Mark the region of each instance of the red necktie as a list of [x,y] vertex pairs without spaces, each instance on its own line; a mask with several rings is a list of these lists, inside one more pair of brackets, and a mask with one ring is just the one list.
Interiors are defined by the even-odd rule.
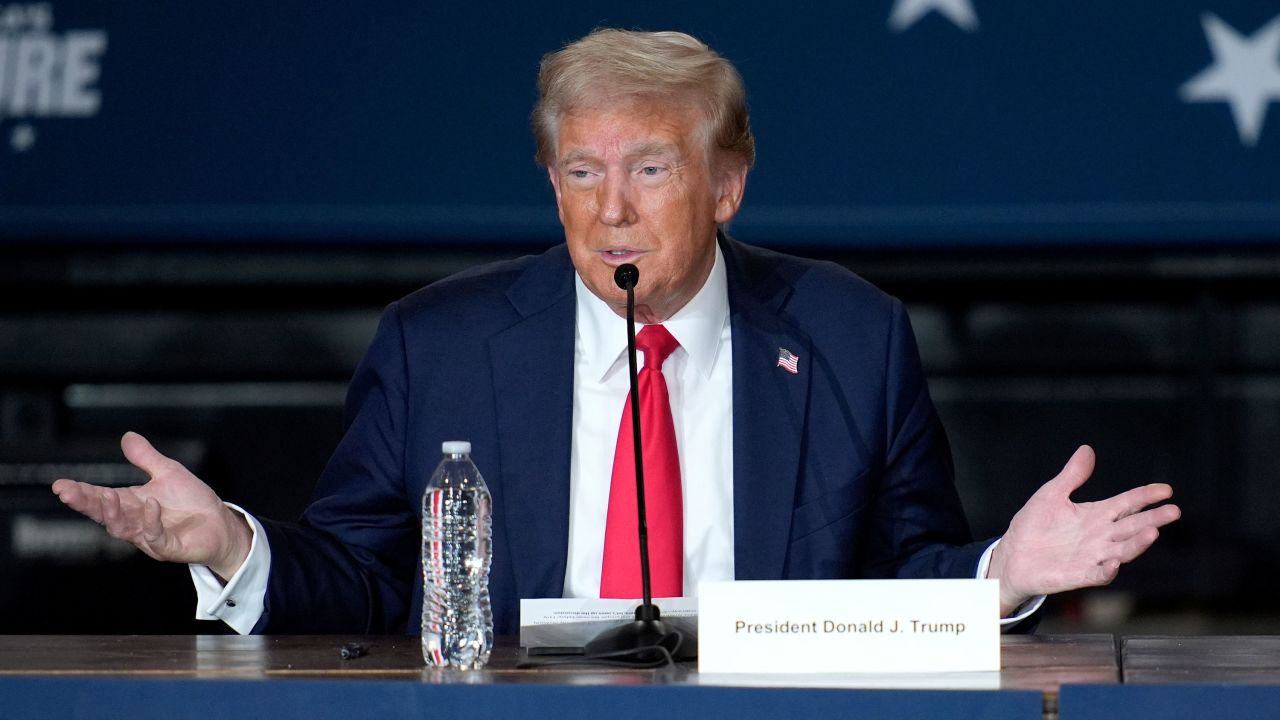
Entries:
[[[680,345],[661,324],[643,327],[636,337],[636,348],[644,353],[644,365],[638,374],[637,385],[641,426],[652,596],[657,597],[680,597],[683,593],[683,524],[682,491],[678,452],[667,386],[661,370],[663,362]],[[631,398],[629,393],[623,412],[614,459],[605,537],[600,597],[637,598],[642,596],[639,551]]]

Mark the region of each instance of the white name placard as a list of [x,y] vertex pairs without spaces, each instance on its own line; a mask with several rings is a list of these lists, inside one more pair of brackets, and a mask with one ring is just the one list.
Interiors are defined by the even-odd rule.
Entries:
[[706,582],[699,585],[699,673],[877,673],[998,671],[1000,667],[1000,639],[998,580],[809,580]]

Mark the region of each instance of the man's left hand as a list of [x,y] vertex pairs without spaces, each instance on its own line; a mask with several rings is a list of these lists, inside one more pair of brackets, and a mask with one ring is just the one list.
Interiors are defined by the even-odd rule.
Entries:
[[1073,503],[1069,496],[1091,476],[1096,461],[1092,448],[1081,445],[1057,476],[1043,485],[1015,515],[992,555],[987,577],[1000,579],[1000,601],[1002,617],[1010,614],[1030,598],[1085,587],[1106,585],[1114,579],[1121,565],[1138,557],[1154,543],[1161,527],[1180,518],[1179,507],[1169,504],[1143,510],[1172,497],[1172,487],[1161,483],[1145,485],[1097,502]]

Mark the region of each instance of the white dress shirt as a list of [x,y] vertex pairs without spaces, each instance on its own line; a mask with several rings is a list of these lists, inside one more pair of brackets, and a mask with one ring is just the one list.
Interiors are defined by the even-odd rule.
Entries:
[[[684,555],[684,596],[696,596],[698,581],[733,580],[732,358],[725,262],[717,245],[714,267],[700,291],[682,308],[662,324],[681,345],[665,361],[662,369],[669,391],[683,486]],[[576,279],[576,322],[570,492],[570,526],[564,597],[599,597],[605,528],[615,449],[629,386],[626,321]]]

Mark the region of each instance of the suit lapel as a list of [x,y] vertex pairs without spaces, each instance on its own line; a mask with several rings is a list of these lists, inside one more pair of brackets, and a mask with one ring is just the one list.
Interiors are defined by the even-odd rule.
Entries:
[[[721,241],[726,260],[731,320],[733,363],[733,442],[735,570],[736,579],[781,579],[784,572],[807,413],[812,351],[809,337],[786,322],[780,312],[791,292],[790,286],[770,271],[769,264],[751,249],[726,238]],[[798,356],[798,372],[793,374],[778,365],[780,348]]]
[[491,339],[490,345],[500,449],[503,504],[500,516],[512,541],[510,548],[518,597],[557,597],[562,593],[568,540],[569,491],[575,315],[572,268],[562,247],[531,267],[510,289],[507,296],[524,319]]

